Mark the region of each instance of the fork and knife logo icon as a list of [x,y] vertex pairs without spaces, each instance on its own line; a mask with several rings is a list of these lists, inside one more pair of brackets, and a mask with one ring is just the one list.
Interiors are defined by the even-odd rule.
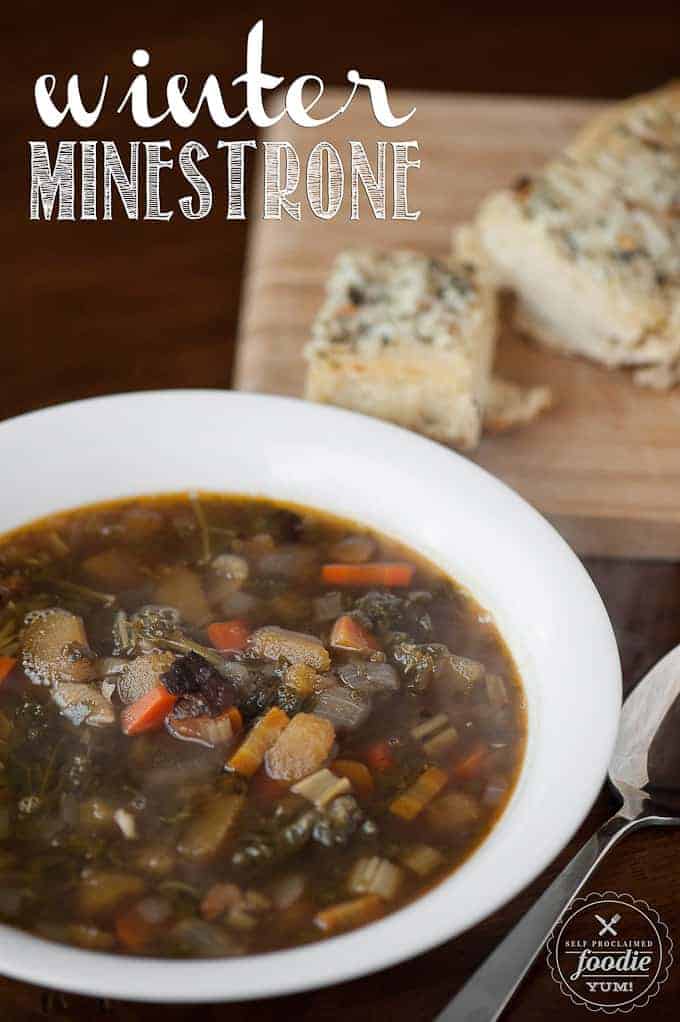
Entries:
[[621,919],[621,915],[617,913],[611,917],[609,921],[605,920],[602,916],[595,914],[595,917],[602,927],[599,932],[598,936],[602,937],[608,934],[615,937],[617,936],[617,932],[614,927]]
[[576,898],[548,941],[547,961],[553,978],[572,1003],[609,1014],[630,1012],[633,1007],[646,1005],[659,991],[668,978],[672,961],[673,944],[666,925],[651,905],[626,893],[620,894],[611,891],[603,893],[592,892],[584,898]]

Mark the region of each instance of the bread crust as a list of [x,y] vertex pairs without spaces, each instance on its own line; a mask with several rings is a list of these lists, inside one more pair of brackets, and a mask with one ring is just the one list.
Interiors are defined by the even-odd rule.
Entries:
[[546,386],[536,386],[524,387],[516,383],[493,376],[488,390],[484,413],[484,430],[493,433],[505,432],[529,424],[553,407],[554,401],[551,389]]
[[475,223],[474,242],[463,232],[463,248],[476,244],[489,263],[488,275],[518,294],[516,324],[541,343],[566,353],[584,356],[612,368],[634,367],[636,383],[660,387],[673,386],[680,376],[680,82],[673,82],[667,87],[620,104],[590,122],[563,153],[532,178],[487,198],[480,207]]
[[497,329],[496,293],[485,280],[478,278],[475,267],[432,259],[418,252],[359,250],[339,255],[327,284],[327,297],[313,325],[312,339],[304,352],[308,363],[305,396],[312,400],[339,405],[397,423],[464,450],[474,449],[479,440]]

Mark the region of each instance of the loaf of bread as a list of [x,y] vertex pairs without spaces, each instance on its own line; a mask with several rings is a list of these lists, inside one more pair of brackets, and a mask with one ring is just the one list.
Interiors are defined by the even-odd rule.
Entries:
[[680,380],[680,83],[676,83],[619,105],[592,120],[564,152],[537,174],[518,181],[513,188],[491,195],[481,206],[475,221],[479,249],[489,261],[487,276],[517,293],[517,326],[537,340],[562,352],[588,357],[609,367],[633,367],[636,383],[667,388]]
[[315,321],[306,351],[308,366],[305,395],[312,400],[338,405],[397,423],[462,449],[474,448],[479,439],[497,329],[496,293],[477,277],[474,266],[446,263],[417,252],[359,250],[343,252],[337,259],[327,284],[326,300]]

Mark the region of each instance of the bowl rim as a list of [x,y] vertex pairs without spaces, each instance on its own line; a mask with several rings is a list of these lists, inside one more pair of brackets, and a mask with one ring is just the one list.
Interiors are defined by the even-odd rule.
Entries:
[[[598,741],[589,748],[589,759],[580,778],[578,804],[566,805],[548,844],[539,851],[530,847],[526,860],[513,864],[513,876],[500,897],[481,898],[477,911],[470,912],[461,927],[441,913],[428,913],[432,925],[427,933],[417,933],[418,918],[426,903],[443,902],[452,879],[464,872],[491,840],[488,836],[452,877],[395,913],[356,931],[297,948],[231,959],[174,960],[95,952],[58,944],[0,923],[0,971],[14,978],[87,995],[163,1003],[247,1000],[299,992],[341,982],[383,969],[433,948],[467,930],[506,903],[540,874],[570,839],[586,815],[601,788],[615,741],[621,698],[621,668],[613,629],[598,591],[578,557],[541,514],[503,482],[459,454],[392,424],[340,409],[308,403],[297,398],[214,389],[178,389],[129,392],[88,398],[27,412],[0,423],[0,459],[4,440],[11,432],[81,412],[97,415],[116,404],[119,410],[175,404],[177,415],[195,402],[238,403],[244,409],[266,406],[324,422],[331,427],[359,428],[379,445],[387,444],[423,464],[430,462],[446,467],[445,459],[454,459],[461,474],[523,519],[576,585],[599,634],[598,684],[602,684],[601,719],[596,722]],[[517,789],[492,834],[503,824],[517,795]],[[149,492],[137,485],[131,494]],[[526,758],[518,788],[526,773]]]

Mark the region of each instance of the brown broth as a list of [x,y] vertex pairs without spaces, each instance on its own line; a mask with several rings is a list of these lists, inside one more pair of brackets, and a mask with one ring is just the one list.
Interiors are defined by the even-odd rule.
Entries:
[[[521,766],[526,734],[525,703],[518,672],[497,629],[468,593],[420,555],[370,529],[314,510],[254,498],[204,493],[194,499],[178,494],[110,502],[44,518],[0,538],[0,656],[18,661],[0,689],[0,921],[52,939],[98,949],[161,956],[213,956],[253,953],[298,945],[340,932],[342,913],[326,912],[329,907],[364,897],[355,925],[400,908],[449,875],[484,840],[505,808]],[[65,670],[91,674],[88,692],[121,683],[117,669],[154,647],[182,659],[188,647],[211,648],[206,628],[211,621],[240,620],[252,631],[270,625],[318,637],[326,650],[333,620],[320,620],[318,599],[339,591],[334,602],[376,640],[377,653],[332,651],[330,671],[316,670],[312,693],[295,689],[288,659],[268,660],[247,650],[223,655],[242,680],[225,682],[223,665],[206,664],[212,688],[184,690],[172,713],[191,712],[203,729],[233,702],[243,716],[243,732],[217,748],[180,740],[163,727],[133,736],[122,733],[118,687],[105,708],[113,722],[92,727],[78,701],[63,713],[52,698],[55,685],[64,698],[63,673],[49,686],[30,683],[45,678],[46,668],[24,624],[25,613],[57,607],[83,619],[87,644],[70,646]],[[356,784],[321,810],[261,767],[249,778],[224,767],[256,720],[273,708],[313,716],[330,678],[347,697],[348,664],[357,664],[362,684],[375,685],[380,661],[400,691],[369,693],[370,713],[356,730],[337,728],[334,745],[318,763],[352,760],[368,768],[370,795]],[[416,569],[407,588],[338,587],[321,582],[320,565],[337,560],[337,542],[357,535],[372,540],[371,562],[406,562]],[[136,624],[132,646],[120,649],[120,619],[129,625],[139,607],[158,603],[157,586],[182,604],[183,618],[172,635],[152,635]],[[392,806],[425,772],[444,786],[413,820],[403,819]],[[226,553],[247,563],[247,580],[219,577],[213,559]],[[434,748],[411,734],[412,729],[443,714]],[[358,860],[387,861],[388,883],[372,878]],[[231,828],[220,836],[222,821],[235,805],[240,809]],[[295,770],[307,751],[295,749]],[[354,694],[355,705],[364,707],[366,696]],[[391,592],[400,602],[371,595]]]

